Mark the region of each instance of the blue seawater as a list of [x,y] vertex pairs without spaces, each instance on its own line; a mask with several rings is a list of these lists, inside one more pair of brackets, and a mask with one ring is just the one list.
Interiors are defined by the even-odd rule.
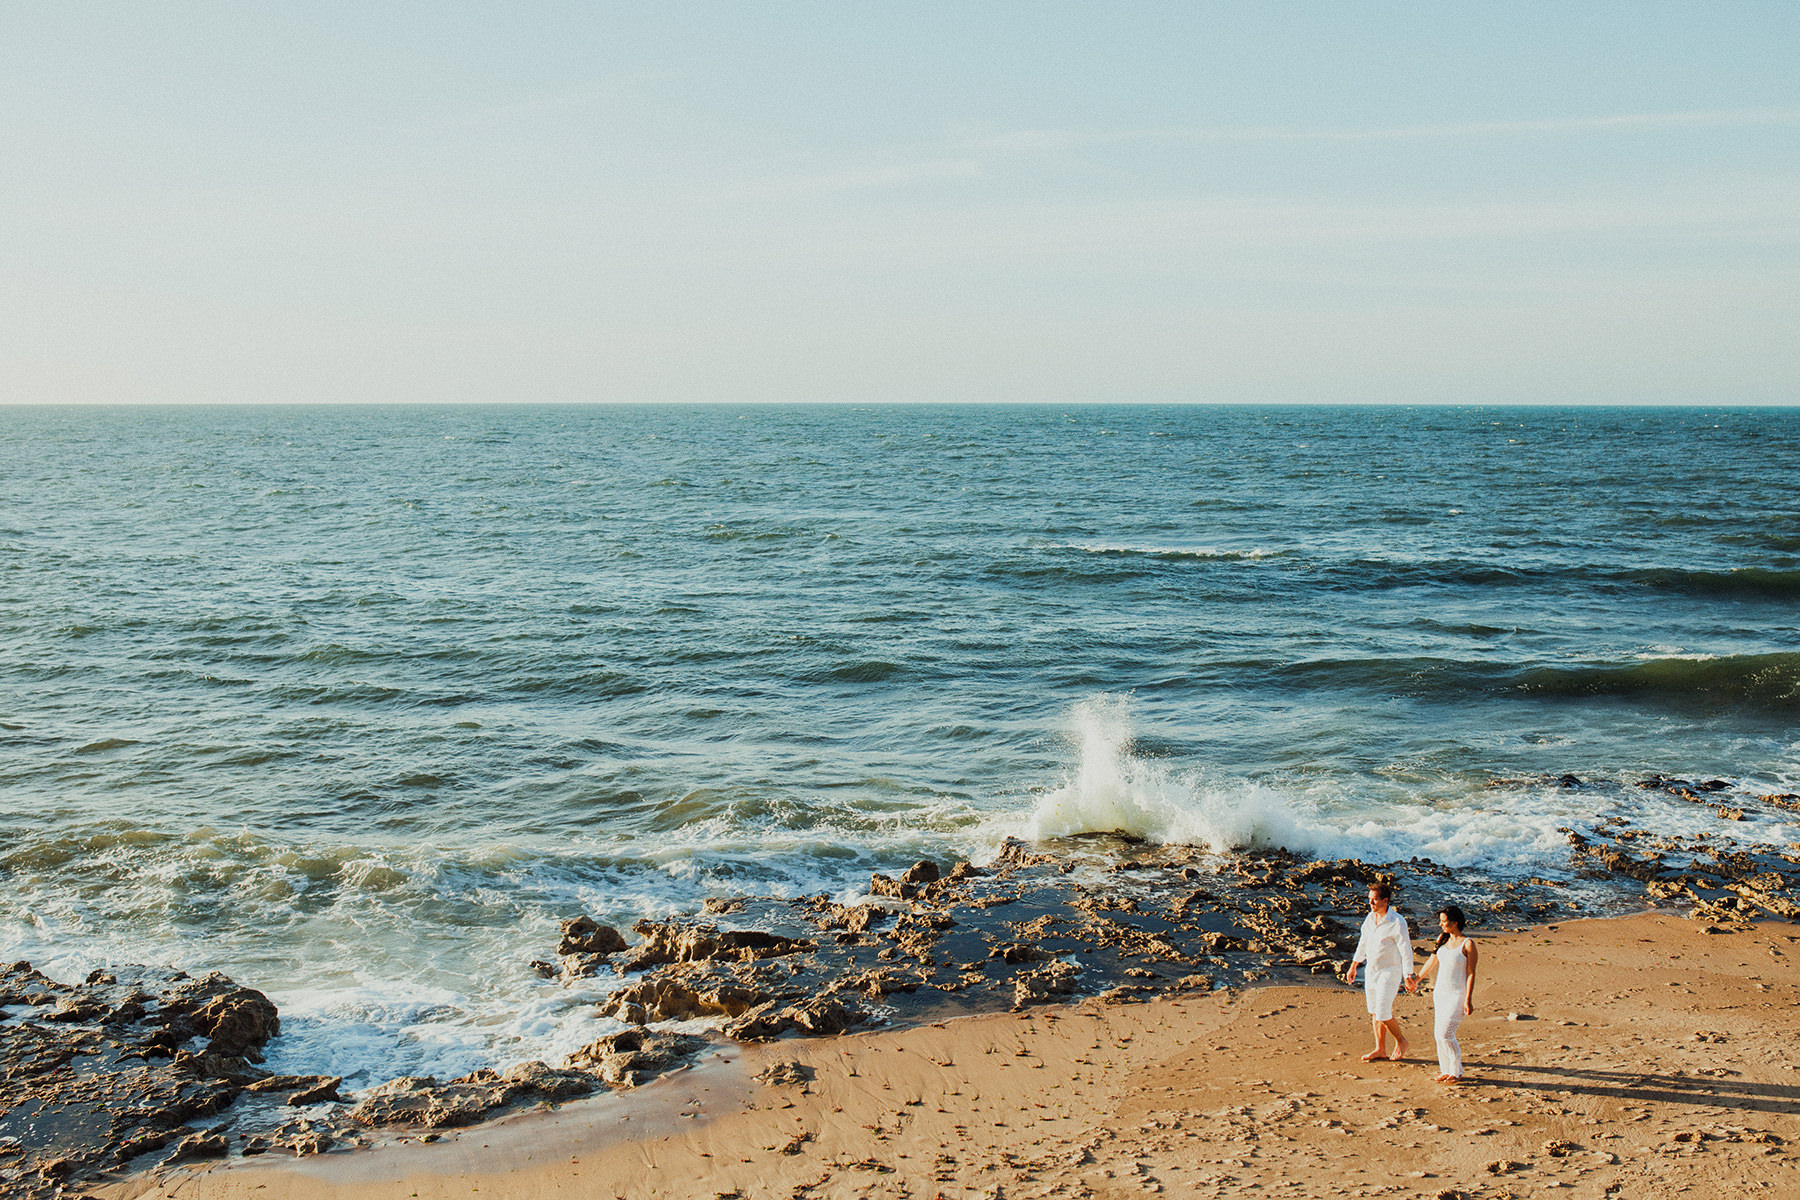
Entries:
[[[220,968],[269,991],[285,1011],[276,1065],[343,1071],[354,1082],[557,1055],[601,1030],[578,992],[540,981],[525,964],[551,950],[557,919],[580,910],[622,924],[744,891],[847,893],[918,856],[986,858],[1002,838],[1124,829],[1152,839],[1392,859],[1421,854],[1479,876],[1567,872],[1564,827],[1602,820],[1592,793],[1537,781],[1548,774],[1628,782],[1657,771],[1727,779],[1750,790],[1800,791],[1800,409],[1151,407],[515,407],[0,408],[0,952],[69,976],[118,960]],[[1709,813],[1631,788],[1628,816],[1678,830]],[[1785,814],[1758,809],[1737,831],[1747,842],[1800,840]]]

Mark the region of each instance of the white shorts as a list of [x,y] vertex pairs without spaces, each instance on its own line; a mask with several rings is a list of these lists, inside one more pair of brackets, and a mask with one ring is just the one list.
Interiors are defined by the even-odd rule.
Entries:
[[1403,982],[1404,972],[1398,968],[1370,969],[1365,976],[1365,998],[1367,1009],[1371,1016],[1380,1021],[1392,1020],[1395,999]]

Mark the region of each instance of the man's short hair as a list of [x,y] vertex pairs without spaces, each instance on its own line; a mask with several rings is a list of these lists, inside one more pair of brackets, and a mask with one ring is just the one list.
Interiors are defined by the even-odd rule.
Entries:
[[1369,890],[1378,898],[1385,901],[1392,901],[1392,885],[1383,881],[1370,884]]

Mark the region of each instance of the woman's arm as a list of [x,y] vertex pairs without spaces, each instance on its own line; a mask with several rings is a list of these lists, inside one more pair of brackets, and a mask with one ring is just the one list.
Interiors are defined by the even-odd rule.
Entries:
[[1409,981],[1407,988],[1409,994],[1415,994],[1423,988],[1425,982],[1432,974],[1437,964],[1436,955],[1427,955],[1426,965],[1416,978]]
[[1478,948],[1472,939],[1466,939],[1464,951],[1467,962],[1467,977],[1464,990],[1463,1007],[1465,1015],[1474,1012],[1473,997],[1479,953]]

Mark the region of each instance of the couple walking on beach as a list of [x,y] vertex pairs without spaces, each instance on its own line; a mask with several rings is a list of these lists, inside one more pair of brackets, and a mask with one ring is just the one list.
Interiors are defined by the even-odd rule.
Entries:
[[[1449,903],[1437,910],[1441,933],[1422,973],[1414,974],[1415,959],[1411,935],[1405,918],[1391,907],[1391,886],[1383,882],[1371,885],[1368,895],[1370,911],[1362,926],[1361,936],[1345,980],[1354,987],[1359,966],[1368,963],[1364,992],[1376,1047],[1361,1057],[1366,1063],[1380,1060],[1403,1061],[1409,1045],[1392,1010],[1401,985],[1413,994],[1434,972],[1438,975],[1434,995],[1434,1027],[1439,1063],[1438,1083],[1455,1084],[1462,1078],[1461,1048],[1456,1034],[1464,1017],[1472,1012],[1478,948],[1464,933],[1466,918],[1460,908]],[[1395,1043],[1391,1053],[1385,1048],[1389,1034]]]

